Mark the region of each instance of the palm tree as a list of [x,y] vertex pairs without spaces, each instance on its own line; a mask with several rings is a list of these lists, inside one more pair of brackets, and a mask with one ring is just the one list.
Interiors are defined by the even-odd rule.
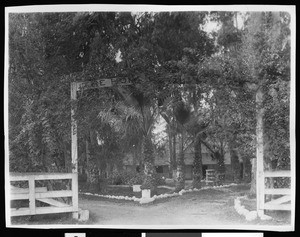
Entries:
[[199,115],[195,111],[193,114],[192,112],[192,117],[189,122],[186,126],[187,127],[187,131],[192,137],[192,143],[194,147],[194,151],[193,170],[193,188],[201,188],[201,181],[203,176],[202,169],[202,140],[206,140],[206,135],[205,131],[209,124],[209,122],[204,122],[202,117],[200,120]]
[[185,183],[185,174],[184,153],[184,143],[186,135],[186,130],[185,123],[186,125],[189,120],[191,115],[191,111],[188,105],[181,100],[181,101],[177,103],[174,107],[174,115],[178,123],[181,135],[180,144],[179,154],[178,156],[177,163],[176,184],[175,191],[179,191],[183,189],[184,189]]
[[118,91],[122,97],[122,100],[113,105],[108,106],[108,109],[99,113],[99,117],[105,122],[109,123],[118,131],[122,133],[126,136],[129,134],[140,134],[142,138],[141,146],[145,178],[143,182],[142,188],[146,189],[150,189],[152,194],[156,194],[156,172],[154,164],[154,151],[152,139],[152,134],[153,126],[155,121],[156,111],[150,98],[145,97],[143,93],[135,89],[131,90],[119,87]]

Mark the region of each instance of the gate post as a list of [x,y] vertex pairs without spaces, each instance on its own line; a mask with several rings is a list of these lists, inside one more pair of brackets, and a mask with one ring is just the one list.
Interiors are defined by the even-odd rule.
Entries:
[[78,171],[78,156],[77,137],[77,122],[75,118],[74,119],[75,113],[75,109],[76,105],[75,105],[77,97],[77,84],[76,82],[72,82],[71,85],[71,147],[72,165],[72,173],[77,173]]
[[257,118],[256,133],[257,138],[256,151],[257,166],[256,179],[256,185],[257,191],[256,189],[257,195],[256,193],[257,201],[257,214],[261,217],[264,213],[264,204],[265,200],[264,191],[265,187],[264,172],[264,146],[263,133],[264,135],[263,128],[263,117],[264,113],[263,102],[263,95],[262,86],[260,85],[257,90],[256,95],[256,114]]

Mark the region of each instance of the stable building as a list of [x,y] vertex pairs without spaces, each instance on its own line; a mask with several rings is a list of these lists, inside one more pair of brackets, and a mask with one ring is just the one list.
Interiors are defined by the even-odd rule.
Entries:
[[[159,175],[169,179],[170,174],[169,169],[170,161],[170,157],[168,149],[163,152],[155,152],[155,163],[156,171]],[[192,145],[186,149],[184,154],[185,172],[185,177],[187,180],[192,179],[193,166],[194,156],[194,149]],[[217,169],[217,160],[213,160],[210,151],[202,144],[202,162],[203,168],[202,166],[203,175],[205,175],[207,169]],[[129,171],[135,171],[133,170],[139,171],[139,165],[140,160],[134,159],[134,155],[128,153],[123,161],[124,168]],[[231,168],[231,158],[229,152],[225,153],[224,161],[227,175]],[[176,155],[177,157],[179,152],[178,151]]]

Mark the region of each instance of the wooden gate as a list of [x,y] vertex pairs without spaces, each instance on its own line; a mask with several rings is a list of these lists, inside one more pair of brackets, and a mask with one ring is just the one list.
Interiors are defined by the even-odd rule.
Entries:
[[[14,216],[35,215],[39,214],[60,213],[72,212],[75,214],[74,217],[76,217],[78,213],[78,177],[77,173],[10,173],[10,182],[19,181],[23,181],[28,182],[28,188],[21,188],[11,185],[10,196],[10,201],[17,200],[29,200],[29,207],[10,208],[10,216]],[[72,180],[70,190],[55,190],[51,191],[47,190],[47,187],[36,187],[35,181],[42,180],[63,180],[66,179]],[[71,204],[66,202],[58,201],[57,198],[64,198],[66,197],[71,197],[72,201]],[[48,204],[48,206],[40,207],[35,206],[37,201]]]
[[[291,210],[291,188],[265,188],[265,185],[262,190],[263,192],[261,193],[263,202],[260,202],[260,209],[265,210]],[[264,180],[263,178],[264,182],[266,178],[272,178],[283,177],[292,179],[291,178],[291,171],[265,171],[263,172]],[[271,201],[265,202],[266,198],[265,200],[266,195],[272,195],[273,199]]]

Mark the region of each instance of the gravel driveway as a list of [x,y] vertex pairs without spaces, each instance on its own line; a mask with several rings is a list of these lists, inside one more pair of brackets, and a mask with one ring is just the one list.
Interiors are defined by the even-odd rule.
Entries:
[[81,209],[86,209],[90,211],[90,215],[95,225],[101,225],[128,226],[133,228],[145,225],[154,225],[158,227],[169,225],[180,228],[185,226],[188,228],[194,228],[191,226],[199,226],[199,228],[215,228],[211,225],[218,227],[221,225],[231,226],[253,224],[248,222],[234,210],[233,201],[235,197],[241,195],[241,190],[232,191],[229,187],[217,190],[209,189],[191,193],[185,193],[184,195],[155,201],[150,204],[142,205],[138,203],[130,201],[113,201],[102,198],[86,196],[81,196],[79,201]]

